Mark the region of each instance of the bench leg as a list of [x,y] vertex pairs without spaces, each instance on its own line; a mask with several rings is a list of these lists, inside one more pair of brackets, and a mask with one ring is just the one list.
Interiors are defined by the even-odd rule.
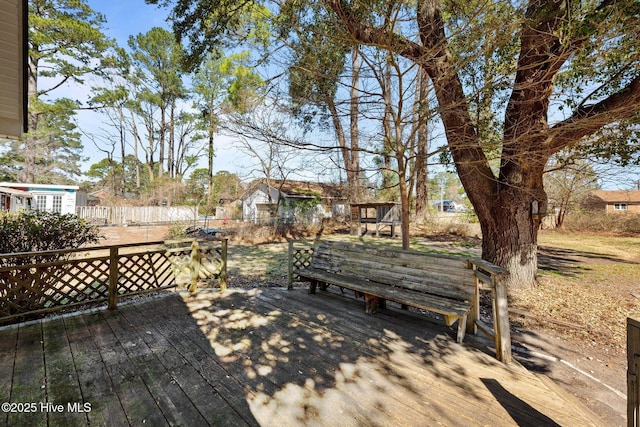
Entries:
[[476,317],[473,309],[471,309],[467,316],[466,327],[466,333],[472,334],[475,335],[477,331],[476,321]]
[[369,315],[375,314],[377,311],[379,302],[379,298],[376,296],[368,294],[364,294],[365,299],[366,303],[365,309],[365,313]]
[[462,343],[465,336],[465,334],[467,326],[467,313],[465,313],[458,321],[457,343]]
[[313,280],[310,282],[309,293],[311,294],[315,294],[316,292],[317,283],[319,283],[315,280]]

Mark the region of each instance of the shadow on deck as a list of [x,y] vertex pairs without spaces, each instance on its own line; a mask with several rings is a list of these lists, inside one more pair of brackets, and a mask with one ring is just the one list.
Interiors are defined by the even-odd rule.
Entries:
[[308,295],[306,289],[287,290],[267,288],[242,291],[202,291],[195,295],[177,293],[121,306],[117,311],[88,313],[0,329],[0,399],[12,404],[0,413],[0,425],[17,426],[56,425],[179,425],[282,426],[319,425],[361,426],[482,425],[599,425],[593,414],[553,386],[516,364],[506,366],[494,359],[486,341],[475,338],[462,345],[455,343],[455,331],[427,322],[423,317],[391,308],[371,317],[364,314],[364,302],[336,294]]

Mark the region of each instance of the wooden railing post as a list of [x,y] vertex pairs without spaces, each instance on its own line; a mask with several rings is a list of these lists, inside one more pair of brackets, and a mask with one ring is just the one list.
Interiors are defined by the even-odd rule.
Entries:
[[200,266],[201,260],[199,246],[198,242],[195,238],[191,243],[190,271],[190,285],[188,291],[192,293],[196,292],[199,278]]
[[221,239],[221,270],[219,274],[220,286],[221,291],[227,291],[227,261],[228,243],[227,239]]
[[118,246],[114,246],[110,248],[109,278],[108,299],[108,309],[113,310],[117,308],[118,290],[119,261],[118,250]]
[[287,289],[292,291],[293,287],[293,240],[289,240],[288,245],[288,285]]
[[629,318],[627,320],[627,356],[628,360],[627,379],[627,413],[628,427],[640,427],[640,318]]
[[498,359],[505,363],[510,363],[512,360],[510,331],[508,312],[507,291],[505,283],[499,276],[492,278],[493,286],[492,292],[493,296],[494,328],[495,335],[496,355]]

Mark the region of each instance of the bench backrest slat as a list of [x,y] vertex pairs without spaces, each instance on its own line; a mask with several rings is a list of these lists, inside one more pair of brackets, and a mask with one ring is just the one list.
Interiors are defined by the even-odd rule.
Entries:
[[475,288],[475,274],[465,257],[425,253],[413,251],[405,251],[397,249],[379,248],[350,243],[330,241],[321,241],[314,251],[311,267],[360,278],[454,299],[470,301],[473,297]]

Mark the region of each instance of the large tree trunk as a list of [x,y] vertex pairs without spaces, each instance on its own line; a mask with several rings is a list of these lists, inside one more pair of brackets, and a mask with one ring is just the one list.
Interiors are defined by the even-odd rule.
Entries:
[[173,99],[170,106],[169,141],[168,148],[167,171],[170,178],[176,178],[175,163],[175,106],[175,99]]
[[141,185],[141,177],[140,162],[136,159],[139,159],[139,153],[138,151],[139,143],[142,147],[140,135],[138,133],[137,128],[133,114],[133,111],[131,111],[131,118],[132,116],[131,125],[131,131],[134,141],[134,156],[136,160],[135,172],[136,174],[136,195],[140,195]]
[[[534,213],[536,203],[532,201],[531,193],[522,188],[503,188],[495,203],[492,203],[488,215],[485,211],[484,206],[478,209],[482,235],[482,254],[483,258],[508,270],[510,274],[507,284],[510,289],[521,289],[530,288],[536,283],[538,266],[537,255],[538,251],[537,238],[540,221],[540,216]],[[485,205],[482,201],[476,201],[477,204]]]
[[[409,191],[404,175],[406,172],[406,165],[402,161],[402,173],[399,180],[399,189],[401,205],[401,227],[402,249],[406,250],[410,250],[410,196]],[[401,156],[397,156],[398,159]]]
[[162,177],[163,173],[165,157],[165,148],[166,126],[166,104],[163,102],[161,102],[161,108],[160,106],[161,115],[159,131],[159,150],[158,173],[157,171],[158,177]]
[[121,190],[121,194],[124,198],[126,194],[125,163],[126,153],[125,148],[126,142],[125,123],[123,110],[121,106],[119,106],[117,111],[118,117],[119,123],[118,121],[121,156],[121,173],[119,179],[119,183]]
[[[207,206],[209,207],[213,205],[212,194],[213,196],[213,170],[214,154],[213,133],[213,129],[210,123],[208,133],[209,131],[208,140],[208,149],[207,164],[208,170],[207,174],[208,178],[207,201]],[[212,117],[209,118],[211,124]]]

